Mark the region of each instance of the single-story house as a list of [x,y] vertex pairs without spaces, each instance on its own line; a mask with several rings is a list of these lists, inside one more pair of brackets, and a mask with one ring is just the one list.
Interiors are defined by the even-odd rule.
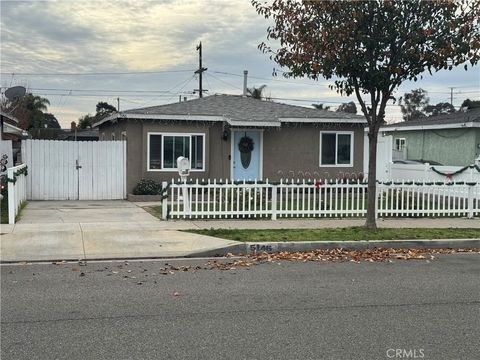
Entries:
[[471,164],[480,156],[480,109],[472,109],[467,111],[463,111],[407,121],[388,125],[381,127],[380,131],[387,135],[393,135],[393,141],[394,151],[399,151],[404,153],[406,159],[413,160],[420,160],[433,161],[450,166],[463,166]]
[[192,100],[164,105],[129,110],[113,114],[93,125],[99,129],[100,141],[127,139],[127,192],[131,191],[141,178],[149,178],[158,181],[168,181],[179,178],[175,160],[180,156],[188,157],[191,164],[190,179],[264,179],[277,180],[281,178],[335,178],[354,177],[363,172],[364,127],[366,122],[363,116],[295,106],[238,95],[213,95]]

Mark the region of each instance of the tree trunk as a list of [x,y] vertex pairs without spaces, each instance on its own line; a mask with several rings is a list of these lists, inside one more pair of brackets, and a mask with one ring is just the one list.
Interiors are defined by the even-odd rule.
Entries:
[[368,186],[367,209],[367,217],[365,225],[365,228],[373,230],[377,228],[376,221],[376,211],[375,213],[377,197],[376,196],[376,169],[377,151],[378,129],[375,125],[370,126],[368,135],[369,139],[369,155],[368,178]]

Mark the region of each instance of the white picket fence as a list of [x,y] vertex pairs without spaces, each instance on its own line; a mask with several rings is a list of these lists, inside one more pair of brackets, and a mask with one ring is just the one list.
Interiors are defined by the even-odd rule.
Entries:
[[[180,218],[262,218],[269,217],[273,220],[278,218],[301,217],[366,217],[368,193],[366,183],[347,181],[318,180],[310,181],[287,181],[273,182],[247,181],[237,182],[229,180],[220,181],[214,180],[204,182],[197,180],[193,182],[180,182],[163,183],[164,188],[168,187],[168,197],[163,200],[163,217]],[[434,183],[404,181],[396,183],[389,182],[377,184],[376,199],[376,217],[460,216],[472,218],[480,214],[480,183],[454,183],[440,182]]]
[[[9,224],[14,224],[17,215],[21,205],[26,199],[26,175],[21,171],[27,167],[26,163],[13,167],[7,169],[8,189],[8,212]],[[20,174],[17,172],[21,172]]]

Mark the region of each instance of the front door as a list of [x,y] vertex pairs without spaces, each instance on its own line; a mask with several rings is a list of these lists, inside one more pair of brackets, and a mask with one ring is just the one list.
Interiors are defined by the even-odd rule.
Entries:
[[249,130],[233,130],[233,162],[232,167],[234,180],[260,180],[262,175],[261,166],[261,159],[262,135],[261,131]]

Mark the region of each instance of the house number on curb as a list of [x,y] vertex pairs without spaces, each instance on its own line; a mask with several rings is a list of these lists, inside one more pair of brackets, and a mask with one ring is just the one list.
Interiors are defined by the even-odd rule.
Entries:
[[271,245],[265,244],[251,244],[250,246],[249,244],[249,249],[250,253],[261,252],[265,251],[266,252],[270,252],[278,250],[276,245],[269,244]]

